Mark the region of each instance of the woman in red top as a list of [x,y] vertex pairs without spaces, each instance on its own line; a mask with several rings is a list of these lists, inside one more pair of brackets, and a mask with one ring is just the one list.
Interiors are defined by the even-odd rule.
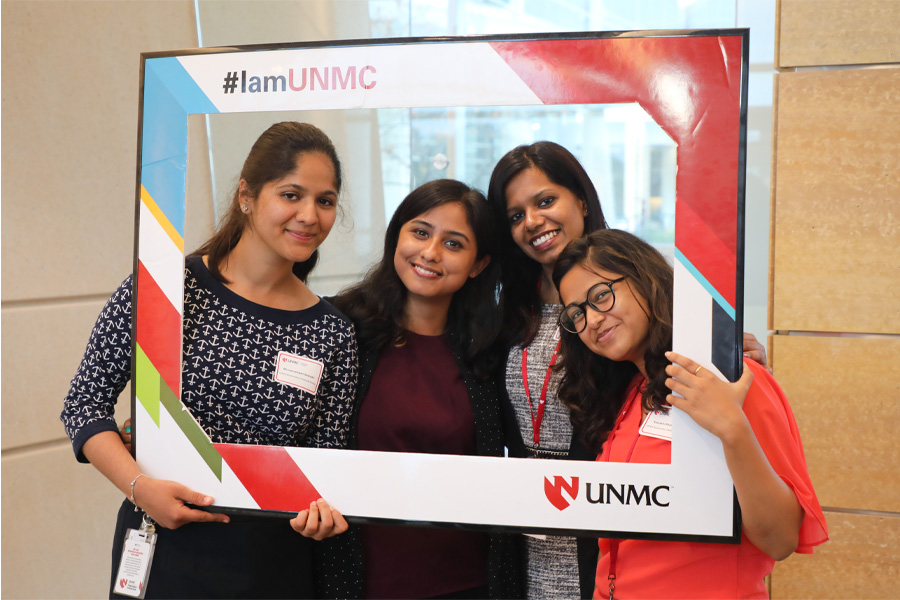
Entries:
[[742,528],[740,545],[642,540],[600,540],[601,558],[598,565],[594,597],[658,597],[721,598],[768,597],[764,579],[778,561],[795,552],[809,553],[828,538],[824,518],[807,472],[799,433],[789,405],[777,383],[765,369],[746,358],[743,374],[737,382],[726,382],[692,360],[670,351],[672,338],[672,268],[653,246],[626,232],[603,229],[570,244],[559,258],[552,275],[565,307],[560,317],[564,376],[558,396],[572,408],[575,428],[583,432],[587,445],[599,452],[598,460],[617,462],[669,463],[671,442],[639,434],[639,427],[650,412],[676,406],[720,439],[742,512]]

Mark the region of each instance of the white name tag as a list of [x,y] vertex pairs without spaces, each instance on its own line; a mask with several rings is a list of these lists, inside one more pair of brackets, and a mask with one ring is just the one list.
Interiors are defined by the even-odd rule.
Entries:
[[639,434],[660,439],[671,441],[672,437],[672,418],[671,411],[666,412],[657,410],[650,412],[639,429]]
[[314,394],[317,392],[324,366],[322,362],[305,357],[281,351],[278,354],[273,378],[277,382],[295,387]]
[[137,598],[144,598],[146,590],[146,584],[155,547],[156,534],[130,529],[125,541],[122,555],[113,590],[115,594]]

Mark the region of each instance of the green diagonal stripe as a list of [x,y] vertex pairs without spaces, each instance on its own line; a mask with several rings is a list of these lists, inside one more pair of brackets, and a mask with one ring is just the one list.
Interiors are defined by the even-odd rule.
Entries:
[[161,376],[140,346],[136,344],[136,354],[134,383],[136,396],[158,427],[160,426],[159,416]]
[[219,480],[222,481],[222,460],[221,456],[211,443],[208,437],[164,381],[160,381],[160,390],[159,397],[162,404],[191,443]]

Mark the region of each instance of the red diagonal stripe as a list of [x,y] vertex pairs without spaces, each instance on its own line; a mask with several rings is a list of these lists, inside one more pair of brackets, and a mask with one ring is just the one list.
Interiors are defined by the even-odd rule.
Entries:
[[213,444],[219,453],[261,509],[295,512],[309,507],[310,503],[322,497],[320,494],[283,447],[227,444]]
[[[724,245],[719,237],[709,231],[708,220],[701,219],[688,203],[678,201],[676,205],[676,218],[675,245],[687,259],[727,301],[735,309],[736,299],[736,274],[735,270],[736,258],[733,251]],[[720,285],[724,282],[731,285]]]
[[136,340],[172,391],[180,398],[181,356],[181,316],[163,292],[144,265],[139,261],[138,273]]
[[702,220],[702,226],[695,232],[690,225],[676,220],[678,236],[715,236],[696,245],[711,248],[724,246],[726,253],[691,260],[715,288],[733,304],[735,296],[738,170],[742,44],[740,36],[676,37],[495,42],[490,45],[545,104],[638,102],[678,145],[677,203],[689,205],[692,213]]

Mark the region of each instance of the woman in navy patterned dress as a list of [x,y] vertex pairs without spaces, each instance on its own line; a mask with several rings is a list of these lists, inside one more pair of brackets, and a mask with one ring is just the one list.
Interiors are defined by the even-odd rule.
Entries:
[[[333,144],[323,132],[310,124],[286,122],[273,125],[257,139],[243,166],[240,182],[219,231],[187,260],[185,265],[182,402],[214,443],[339,447],[345,444],[358,367],[357,348],[352,324],[338,311],[310,291],[304,282],[318,259],[318,248],[335,222],[342,171]],[[212,505],[214,498],[175,482],[144,476],[119,436],[114,419],[114,403],[130,378],[132,282],[130,276],[113,294],[98,319],[60,415],[79,461],[90,462],[126,496],[118,516],[113,548],[113,579],[117,571],[126,529],[139,527],[142,511],[159,525],[156,549],[145,597],[311,597],[313,589],[310,540],[295,534],[288,520],[229,516],[192,508]],[[271,376],[280,351],[321,363],[322,371],[315,394]],[[348,524],[321,499],[299,514],[292,524],[307,537],[319,539],[345,531]]]

